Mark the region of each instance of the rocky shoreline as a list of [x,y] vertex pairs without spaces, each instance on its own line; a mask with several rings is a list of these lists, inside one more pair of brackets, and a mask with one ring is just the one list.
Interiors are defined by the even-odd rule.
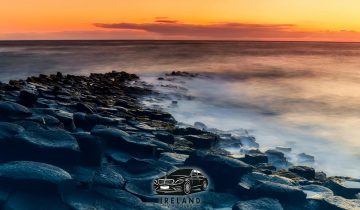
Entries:
[[[322,172],[317,172],[309,166],[294,166],[289,164],[284,154],[288,148],[277,148],[263,152],[256,150],[243,149],[244,157],[234,157],[222,148],[228,145],[235,145],[246,148],[246,144],[257,144],[254,138],[250,136],[234,137],[226,133],[207,130],[201,123],[188,127],[179,125],[171,115],[163,111],[147,108],[140,103],[140,98],[154,93],[151,89],[143,86],[136,75],[123,72],[111,72],[103,74],[92,74],[88,76],[79,76],[56,74],[30,77],[26,80],[10,81],[6,84],[0,83],[0,205],[2,209],[164,209],[258,209],[360,209],[360,180],[347,177],[328,177]],[[153,192],[153,180],[172,170],[186,167],[195,167],[203,171],[209,178],[209,186],[206,191],[184,196],[190,200],[192,195],[201,202],[198,206],[177,206],[179,196],[175,196],[177,202],[164,205],[163,201],[164,197]],[[306,161],[310,159],[305,153],[301,157]]]

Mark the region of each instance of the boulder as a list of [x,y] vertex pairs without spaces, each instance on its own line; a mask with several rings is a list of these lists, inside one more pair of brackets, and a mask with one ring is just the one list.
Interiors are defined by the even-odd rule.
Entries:
[[160,167],[159,165],[155,165],[150,162],[146,160],[142,160],[133,158],[129,159],[129,160],[122,164],[119,164],[120,167],[127,172],[134,175],[139,174],[143,174],[155,171],[156,171],[157,174],[160,171],[159,167]]
[[49,189],[56,190],[59,185],[72,179],[71,175],[67,172],[60,168],[55,166],[43,163],[28,161],[14,161],[0,165],[0,183],[11,186],[12,189],[19,188],[29,190],[47,190]]
[[270,149],[271,150],[268,150],[264,153],[267,155],[269,163],[276,167],[278,169],[284,169],[288,167],[289,167],[289,163],[285,157],[284,153],[283,153],[279,151]]
[[360,200],[358,199],[346,199],[342,197],[338,196],[330,196],[332,197],[328,197],[324,198],[325,204],[326,204],[324,209],[345,210],[359,210],[360,208]]
[[216,145],[219,141],[219,140],[218,136],[211,134],[203,134],[201,135],[188,135],[184,136],[185,139],[193,143],[194,148],[201,149],[208,149]]
[[198,193],[197,192],[196,197],[200,199],[200,207],[203,209],[230,209],[239,199],[238,197],[232,194],[228,193],[220,193],[209,191],[207,191],[203,193]]
[[306,154],[307,153],[301,153],[297,155],[297,160],[298,164],[307,165],[312,165],[315,161],[315,160],[314,156]]
[[73,114],[69,112],[61,110],[55,110],[55,111],[53,116],[60,120],[63,124],[65,129],[72,131],[76,128],[74,123]]
[[7,155],[11,158],[15,160],[31,160],[58,164],[67,163],[74,164],[77,162],[80,152],[78,144],[75,138],[63,130],[56,130],[33,129],[33,130],[26,131],[16,135],[10,143],[10,148]]
[[78,103],[75,105],[75,109],[79,112],[82,112],[90,114],[91,114],[95,113],[93,112],[93,108],[89,105],[85,103]]
[[27,106],[30,106],[37,102],[38,96],[38,95],[35,91],[31,90],[25,89],[23,90],[21,90],[20,93],[19,97],[21,101],[21,103]]
[[195,122],[194,125],[195,128],[202,130],[207,130],[207,127],[204,123],[200,122]]
[[140,157],[151,157],[155,156],[156,149],[156,145],[152,144],[151,142],[131,137],[129,134],[124,131],[114,128],[98,127],[94,127],[96,128],[92,129],[91,134],[99,137],[106,141],[108,146],[113,147],[126,152],[130,154],[136,155]]
[[292,166],[294,167],[290,167],[288,170],[299,175],[300,176],[307,179],[314,179],[315,177],[315,170],[313,168],[305,166]]
[[292,149],[288,147],[279,146],[278,145],[275,149],[281,152],[288,153],[289,153],[293,150]]
[[116,164],[121,164],[125,163],[133,157],[129,154],[128,153],[117,150],[112,149],[108,149],[107,151],[106,149],[106,156],[110,161],[115,163]]
[[41,115],[50,115],[56,118],[63,124],[65,129],[72,131],[75,129],[73,114],[69,112],[63,110],[50,108],[34,108],[33,111],[38,114]]
[[268,157],[266,155],[262,154],[245,154],[244,158],[241,158],[242,161],[246,163],[251,165],[255,165],[261,163],[267,163],[268,161]]
[[154,193],[152,183],[153,185],[153,178],[142,178],[144,179],[133,180],[129,180],[125,185],[125,190],[138,197],[143,201],[148,202],[158,202],[159,196],[155,194]]
[[154,132],[155,137],[159,140],[169,144],[173,144],[175,140],[174,136],[168,132],[164,131],[158,131]]
[[80,112],[78,112],[74,114],[74,122],[76,126],[77,127],[81,128],[87,131],[89,131],[95,127],[97,125],[116,125],[120,122],[116,119],[113,119],[108,117],[104,117],[97,114],[87,114]]
[[125,183],[125,180],[120,173],[110,166],[104,166],[97,170],[94,177],[93,182],[95,186],[102,186],[110,188],[117,188],[119,189],[123,187]]
[[166,152],[164,152],[160,154],[160,156],[159,160],[164,161],[170,163],[174,165],[183,165],[188,157],[190,156],[188,155],[176,153]]
[[275,175],[269,175],[258,172],[253,172],[242,176],[241,181],[237,185],[243,189],[248,190],[245,192],[249,193],[249,190],[251,190],[255,188],[257,186],[261,184],[266,181],[292,186],[295,186],[295,182],[288,178]]
[[257,185],[253,188],[251,189],[252,193],[253,194],[258,197],[268,197],[278,199],[281,201],[295,201],[300,203],[305,201],[306,197],[306,194],[296,186],[292,186],[278,183],[269,181],[263,181],[262,183]]
[[335,195],[339,195],[350,199],[355,198],[355,195],[360,192],[360,180],[356,179],[349,178],[343,177],[332,177],[328,179],[328,180],[325,184],[325,186],[329,188],[333,191]]
[[83,164],[90,165],[101,165],[103,155],[105,146],[103,141],[102,141],[97,137],[84,132],[80,132],[78,133],[74,133],[73,135],[76,139],[80,149],[81,153],[81,161]]
[[306,186],[301,186],[300,189],[304,191],[302,192],[305,192],[307,197],[305,198],[310,199],[321,200],[325,198],[330,197],[334,195],[332,191],[330,189],[320,185],[304,185]]
[[243,147],[250,148],[259,148],[259,144],[256,141],[255,137],[251,136],[243,136],[239,137],[231,137],[234,138],[238,139]]
[[16,135],[20,133],[25,131],[25,129],[21,126],[16,124],[4,122],[0,122],[0,144],[2,144],[4,140],[8,140],[12,138]]
[[[185,162],[185,165],[192,166],[196,166],[202,169],[210,178],[210,180],[214,182],[215,188],[218,191],[222,191],[227,189],[232,188],[237,185],[243,175],[249,173],[253,168],[253,167],[239,160],[232,158],[219,155],[216,155],[199,152],[193,152]],[[226,179],[223,178],[226,177]]]
[[232,208],[232,210],[283,210],[283,208],[279,201],[280,200],[269,198],[261,198],[259,199],[253,200],[241,201],[237,202]]
[[22,119],[28,117],[30,117],[32,114],[30,110],[24,106],[21,105],[17,103],[6,101],[7,102],[2,101],[4,102],[0,102],[0,121],[15,120]]
[[63,196],[63,200],[74,210],[87,210],[91,209],[104,210],[116,210],[114,209],[129,210],[135,209],[144,210],[160,210],[167,209],[157,204],[151,204],[145,203],[132,194],[119,189],[103,188],[96,187],[93,191],[77,191],[67,195]]
[[45,193],[23,192],[16,192],[12,194],[11,194],[7,201],[4,205],[3,209],[10,210],[38,210],[42,209],[61,210],[70,210],[70,209],[66,204],[62,202],[61,198],[58,196]]

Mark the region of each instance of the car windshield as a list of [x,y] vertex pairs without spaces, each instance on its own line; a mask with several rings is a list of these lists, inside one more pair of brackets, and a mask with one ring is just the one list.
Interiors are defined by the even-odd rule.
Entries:
[[193,169],[179,169],[181,170],[177,170],[175,171],[170,173],[169,175],[172,176],[177,176],[190,175],[190,174],[192,170]]

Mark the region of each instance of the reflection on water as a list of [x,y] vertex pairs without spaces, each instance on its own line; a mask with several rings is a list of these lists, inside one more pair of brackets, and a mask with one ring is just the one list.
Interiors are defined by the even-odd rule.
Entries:
[[57,71],[85,74],[92,72],[103,72],[113,70],[125,70],[140,74],[146,80],[155,82],[156,75],[175,70],[199,72],[205,72],[202,77],[190,79],[186,78],[178,80],[179,84],[187,89],[184,94],[193,96],[194,100],[179,100],[177,107],[168,108],[174,114],[177,120],[189,123],[201,121],[209,126],[226,130],[241,128],[248,129],[264,147],[291,146],[297,152],[306,152],[315,156],[317,167],[331,174],[338,174],[360,176],[360,168],[357,164],[360,158],[360,55],[360,44],[350,43],[257,42],[212,42],[138,41],[78,42],[0,42],[0,77],[2,81],[21,78],[37,73],[53,73]]

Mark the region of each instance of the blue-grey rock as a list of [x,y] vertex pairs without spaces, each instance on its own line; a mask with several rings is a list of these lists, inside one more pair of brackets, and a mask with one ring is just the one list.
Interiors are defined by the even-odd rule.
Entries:
[[207,127],[204,123],[200,122],[195,122],[194,125],[195,128],[202,130],[207,130]]
[[268,163],[268,157],[266,155],[262,154],[245,154],[245,157],[240,159],[242,160],[242,161],[246,163],[251,165],[255,165],[261,163]]
[[135,155],[141,157],[151,157],[155,156],[157,147],[149,141],[141,140],[135,137],[130,136],[129,134],[124,131],[114,128],[94,127],[96,128],[92,129],[91,134],[99,137],[106,141],[108,146],[113,147],[126,152],[130,154]]
[[91,209],[102,210],[115,210],[119,209],[124,210],[131,210],[136,209],[143,210],[147,209],[154,210],[160,210],[165,209],[159,205],[155,204],[151,204],[145,203],[138,199],[133,195],[122,190],[116,189],[96,188],[94,192],[84,191],[77,191],[70,194],[64,195],[63,198],[64,202],[68,204],[73,210],[87,210]]
[[260,184],[261,184],[266,181],[292,186],[295,186],[295,182],[288,178],[275,175],[269,175],[258,172],[253,172],[242,176],[241,180],[238,184],[238,186],[242,189],[247,190],[251,190],[253,189]]
[[219,139],[218,136],[211,134],[204,134],[200,135],[188,135],[184,136],[185,139],[192,142],[194,148],[203,149],[208,149],[214,146],[218,143],[219,143]]
[[314,179],[315,177],[315,170],[313,168],[305,166],[292,166],[294,167],[290,167],[288,170],[299,175],[300,176],[307,179]]
[[76,128],[75,127],[73,116],[73,113],[68,112],[63,110],[50,108],[34,108],[33,111],[38,114],[43,115],[50,115],[56,118],[63,124],[65,129],[72,131]]
[[[193,152],[185,162],[185,165],[193,166],[197,166],[203,170],[205,174],[207,174],[214,183],[215,186],[215,190],[222,191],[228,188],[232,188],[237,185],[243,175],[248,173],[252,171],[253,167],[239,160],[232,158],[219,155],[208,154],[200,152]],[[226,179],[223,178],[226,177]]]
[[32,114],[30,110],[24,106],[21,105],[17,103],[6,101],[7,102],[2,101],[1,103],[0,101],[0,121],[15,120],[22,119],[31,116]]
[[89,131],[95,127],[97,125],[112,125],[114,126],[118,124],[120,122],[116,119],[113,119],[108,117],[104,117],[97,114],[87,114],[80,112],[78,112],[74,114],[74,122],[76,126],[85,130]]
[[164,161],[170,163],[174,165],[183,165],[188,157],[189,157],[189,155],[176,153],[166,152],[164,152],[160,154],[160,156],[159,160]]
[[123,177],[119,172],[114,169],[114,167],[108,166],[102,166],[101,168],[97,170],[94,176],[93,183],[94,181],[94,185],[98,186],[102,186],[110,188],[117,188],[119,189],[123,187],[125,183],[125,179]]
[[232,210],[283,210],[283,208],[279,201],[277,199],[267,198],[261,198],[259,199],[253,200],[241,201],[237,202],[233,207]]
[[54,130],[36,129],[26,131],[19,134],[14,137],[13,141],[11,141],[12,149],[8,153],[11,158],[19,160],[31,160],[58,164],[65,163],[76,164],[79,158],[80,149],[77,142],[75,138],[63,130]]
[[273,165],[278,169],[284,169],[289,167],[290,165],[285,156],[284,153],[283,153],[279,151],[270,149],[271,150],[268,150],[264,153],[267,155],[269,163]]
[[45,193],[23,192],[16,192],[12,194],[11,194],[7,201],[4,205],[3,209],[8,210],[45,210],[49,209],[54,210],[70,210],[70,209],[66,204],[62,202],[61,198],[58,196]]
[[330,197],[334,195],[332,191],[330,189],[320,185],[304,185],[306,186],[301,186],[300,189],[304,191],[302,192],[305,192],[307,196],[306,198],[309,199],[321,200],[327,197]]
[[85,103],[77,103],[75,106],[76,110],[80,112],[88,113],[89,114],[93,114],[94,112],[93,113],[93,108],[89,105]]
[[70,174],[64,170],[58,167],[51,165],[43,163],[28,161],[14,161],[6,163],[0,165],[0,183],[8,185],[12,187],[12,189],[20,188],[29,190],[54,189],[56,190],[59,185],[63,183],[72,179]]
[[262,183],[257,185],[253,188],[251,190],[253,194],[257,197],[268,197],[278,199],[284,201],[295,201],[300,203],[305,201],[306,198],[306,194],[296,186],[291,186],[283,184],[273,182],[269,181],[263,181]]
[[31,106],[32,104],[36,103],[37,99],[38,99],[38,95],[35,91],[27,89],[23,89],[25,90],[21,90],[20,93],[19,97],[21,101],[21,103],[27,106]]
[[21,126],[17,124],[4,122],[0,122],[0,145],[3,140],[5,140],[10,139],[16,135],[20,133],[25,131],[25,129]]
[[169,144],[173,144],[175,140],[174,136],[168,132],[164,131],[157,131],[155,132],[154,133],[155,137],[161,141],[162,141]]
[[360,192],[360,180],[351,178],[332,177],[328,179],[324,186],[328,187],[330,189],[334,192],[335,195],[339,195],[343,197],[351,199],[356,197],[355,196],[355,195]]
[[102,141],[97,137],[85,132],[77,132],[79,133],[74,133],[73,136],[75,137],[80,148],[81,154],[81,161],[83,164],[90,165],[101,165],[102,159],[104,154],[104,150],[105,146],[103,141]]
[[346,199],[340,196],[330,196],[332,197],[328,197],[324,198],[325,203],[327,204],[324,209],[341,210],[359,210],[360,208],[360,199]]
[[301,153],[297,155],[297,160],[298,164],[306,165],[310,165],[314,163],[315,161],[315,157],[311,155],[309,155],[305,153]]

